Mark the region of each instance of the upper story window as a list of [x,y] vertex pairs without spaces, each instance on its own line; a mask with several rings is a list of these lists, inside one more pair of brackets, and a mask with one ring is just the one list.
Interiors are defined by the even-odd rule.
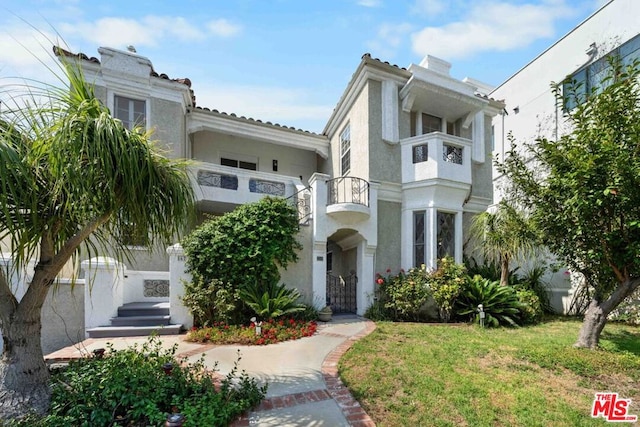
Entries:
[[257,163],[253,162],[243,161],[227,158],[221,157],[221,165],[226,166],[244,169],[251,170],[257,170]]
[[623,65],[630,65],[635,61],[640,59],[640,35],[637,36],[605,55],[601,58],[570,75],[566,78],[562,85],[562,89],[564,105],[564,110],[569,111],[586,101],[589,95],[599,92],[609,84],[604,79],[609,76],[610,68],[609,57],[616,56],[620,58]]
[[348,124],[341,133],[340,138],[340,147],[341,169],[341,175],[343,176],[347,175],[350,171],[350,144],[351,140],[350,135],[350,125]]
[[146,126],[146,102],[143,100],[134,99],[121,96],[115,94],[114,102],[115,117],[120,120],[127,129],[132,129],[137,126],[145,128]]
[[412,147],[413,155],[412,154],[413,159],[413,163],[417,163],[424,162],[428,160],[428,144],[421,144]]
[[422,115],[422,134],[426,134],[434,132],[438,132],[442,131],[442,119],[439,117],[424,113]]

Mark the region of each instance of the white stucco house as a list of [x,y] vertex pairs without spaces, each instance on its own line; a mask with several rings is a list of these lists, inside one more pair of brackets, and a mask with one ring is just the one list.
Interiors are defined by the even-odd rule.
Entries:
[[[403,69],[364,54],[321,135],[199,106],[189,79],[172,79],[155,71],[150,60],[133,52],[100,47],[99,58],[58,50],[59,56],[80,61],[86,79],[95,84],[97,96],[126,124],[140,123],[149,128],[171,156],[193,159],[191,173],[199,214],[221,214],[270,194],[290,199],[300,211],[300,261],[283,272],[283,282],[299,289],[308,301],[322,306],[327,300],[335,310],[363,314],[372,301],[376,273],[410,268],[424,264],[434,268],[437,259],[449,254],[461,263],[469,218],[492,204],[491,155],[491,120],[503,110],[504,104],[487,96],[488,87],[469,78],[461,81],[449,76],[450,64],[428,55],[422,62]],[[106,325],[124,303],[171,301],[171,311],[175,301],[171,255],[185,263],[177,246],[166,256],[152,255],[140,249],[133,265],[127,265],[122,276],[105,274],[99,262],[101,280],[124,283],[115,294],[111,286],[93,286],[93,294],[86,293],[85,308],[89,300],[101,302],[85,312],[85,329]],[[85,280],[97,280],[95,271],[85,275]],[[173,321],[180,317],[175,310],[171,315]]]
[[[640,2],[633,0],[611,0],[504,82],[489,93],[489,97],[504,100],[505,107],[501,114],[495,115],[492,123],[494,138],[493,156],[501,162],[511,147],[508,137],[510,132],[517,143],[531,142],[538,136],[544,136],[553,140],[569,130],[563,120],[563,109],[572,106],[557,104],[552,89],[552,82],[561,84],[567,77],[581,83],[582,90],[589,91],[606,74],[607,54],[618,54],[625,61],[640,58],[640,21],[636,18],[640,12]],[[570,276],[562,270],[548,277],[552,287],[552,304],[557,311],[566,313],[573,297]],[[503,177],[495,168],[493,174],[495,203],[502,199]]]

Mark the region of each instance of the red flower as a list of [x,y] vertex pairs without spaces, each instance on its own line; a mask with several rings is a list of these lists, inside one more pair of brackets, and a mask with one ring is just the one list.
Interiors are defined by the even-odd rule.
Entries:
[[380,285],[381,285],[385,282],[384,281],[382,278],[378,278],[377,280],[377,284]]
[[391,271],[391,269],[389,268],[385,271],[388,273],[392,272]]

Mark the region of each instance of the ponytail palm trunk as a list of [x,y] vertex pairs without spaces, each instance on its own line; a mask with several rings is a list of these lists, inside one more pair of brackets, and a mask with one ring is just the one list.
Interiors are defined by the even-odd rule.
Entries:
[[0,327],[4,343],[0,364],[0,420],[19,417],[30,411],[41,413],[47,410],[49,400],[48,375],[41,348],[41,309],[57,275],[70,258],[81,250],[84,256],[92,257],[109,247],[109,255],[120,259],[130,257],[121,230],[134,225],[137,230],[149,233],[149,249],[171,243],[186,226],[193,206],[193,196],[184,162],[167,159],[160,154],[145,132],[125,129],[96,98],[91,87],[84,81],[78,64],[67,64],[64,70],[70,84],[69,90],[46,87],[42,93],[31,92],[29,102],[17,98],[13,109],[4,109],[0,118],[0,238],[10,246],[14,269],[19,272],[29,260],[35,260],[35,271],[23,297],[18,299],[9,285],[10,280],[5,271],[0,271]]

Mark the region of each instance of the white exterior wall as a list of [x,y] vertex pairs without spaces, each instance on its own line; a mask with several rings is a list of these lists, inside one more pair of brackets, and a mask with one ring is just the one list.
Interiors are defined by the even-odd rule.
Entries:
[[[222,157],[243,161],[256,162],[258,171],[299,178],[302,175],[302,181],[306,183],[310,177],[316,170],[317,165],[316,154],[311,151],[282,146],[260,141],[253,141],[231,135],[227,135],[211,132],[199,132],[193,136],[192,158],[199,161],[219,165]],[[278,171],[273,171],[273,160],[278,161]]]

